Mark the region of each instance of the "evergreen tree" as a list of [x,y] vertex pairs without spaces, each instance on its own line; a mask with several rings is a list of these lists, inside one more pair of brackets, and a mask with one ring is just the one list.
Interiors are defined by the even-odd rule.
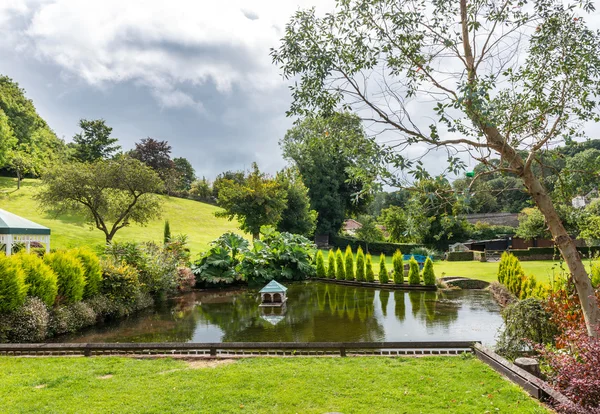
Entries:
[[328,253],[328,260],[327,277],[330,279],[335,279],[336,277],[335,255],[335,254],[333,250],[334,249],[330,249]]
[[386,259],[384,254],[382,253],[380,257],[379,278],[380,283],[385,284],[387,284],[389,280],[388,274],[386,266]]
[[392,259],[393,267],[393,277],[394,283],[399,284],[404,283],[404,271],[403,256],[400,250],[396,250],[394,254]]
[[354,260],[352,250],[352,249],[349,244],[346,249],[345,256],[344,255],[345,265],[345,279],[350,281],[354,280]]
[[166,220],[164,224],[164,237],[163,235],[164,244],[165,244],[169,243],[171,239],[170,224],[168,220]]
[[416,285],[420,284],[420,274],[419,267],[418,263],[414,257],[415,256],[412,256],[409,262],[409,269],[408,280],[409,284],[414,284]]
[[427,258],[424,265],[423,276],[423,280],[425,285],[435,285],[435,280],[436,282],[433,266],[433,262],[430,257],[427,257]]
[[357,281],[365,281],[365,257],[362,248],[359,246],[357,250],[356,265],[356,274],[355,276]]
[[370,254],[366,254],[365,263],[365,277],[367,282],[374,282],[375,276],[374,278],[374,273],[372,265],[372,258]]
[[336,252],[336,279],[339,280],[344,280],[345,278],[344,260],[343,255],[340,249],[338,248]]
[[323,254],[321,250],[318,250],[317,254],[316,255],[316,276],[319,278],[324,278],[326,277],[326,273]]

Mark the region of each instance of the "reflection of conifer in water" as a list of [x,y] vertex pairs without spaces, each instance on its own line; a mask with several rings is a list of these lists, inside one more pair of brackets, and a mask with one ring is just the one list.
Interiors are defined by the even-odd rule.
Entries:
[[412,313],[415,318],[419,313],[421,308],[422,292],[410,291],[412,292],[408,292],[409,298],[411,303]]
[[336,286],[335,293],[335,306],[337,313],[337,314],[341,319],[344,315],[344,295],[345,291],[344,287],[340,286]]
[[405,320],[405,315],[406,311],[405,306],[405,292],[404,292],[397,290],[394,292],[395,310],[395,314],[397,318],[401,322]]
[[372,289],[364,289],[364,300],[366,311],[367,317],[372,317],[374,313],[374,311],[375,291]]
[[357,295],[356,294],[356,288],[351,289],[346,287],[344,294],[344,307],[347,313],[349,318],[351,321],[354,319],[356,308]]
[[435,318],[435,310],[437,301],[436,292],[428,291],[423,293],[423,298],[426,315],[428,321],[433,321]]
[[333,314],[334,312],[335,306],[333,302],[331,285],[327,284],[325,284],[325,298],[326,304],[329,308],[331,313]]
[[358,312],[359,319],[363,322],[366,320],[367,316],[367,307],[366,296],[367,289],[362,288],[358,293],[357,291],[357,300],[356,304]]
[[379,293],[379,297],[381,304],[381,309],[384,316],[387,316],[387,309],[389,298],[389,291],[385,290],[380,290]]
[[324,285],[320,285],[316,286],[317,294],[318,309],[322,312],[325,308],[326,302],[326,292],[327,286],[326,284]]

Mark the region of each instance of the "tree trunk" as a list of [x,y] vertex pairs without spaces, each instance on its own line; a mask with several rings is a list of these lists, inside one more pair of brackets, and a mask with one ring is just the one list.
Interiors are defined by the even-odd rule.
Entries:
[[21,175],[18,169],[17,172],[17,190],[20,190],[21,179]]
[[253,241],[258,240],[260,240],[260,232],[257,232],[252,234],[253,240]]

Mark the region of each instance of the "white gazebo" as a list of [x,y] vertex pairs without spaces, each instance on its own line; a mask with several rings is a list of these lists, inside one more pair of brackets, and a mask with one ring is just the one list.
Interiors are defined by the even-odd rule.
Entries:
[[24,243],[29,254],[32,242],[37,242],[45,244],[47,253],[50,249],[50,236],[51,230],[48,228],[26,219],[4,210],[0,209],[0,244],[5,245],[5,252],[7,256],[11,255],[14,244],[20,243]]

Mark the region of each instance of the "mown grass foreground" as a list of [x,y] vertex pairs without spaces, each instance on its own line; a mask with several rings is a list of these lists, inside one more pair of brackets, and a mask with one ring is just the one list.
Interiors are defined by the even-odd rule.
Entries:
[[402,358],[371,357],[353,358],[264,358],[242,359],[220,364],[163,359],[145,360],[113,357],[77,358],[34,358],[0,357],[0,406],[2,412],[69,413],[104,413],[108,412],[131,413],[176,413],[191,412],[214,413],[316,413],[332,412],[355,413],[544,413],[550,412],[519,388],[474,358],[446,357]]
[[[163,241],[164,220],[169,220],[172,234],[187,234],[190,249],[193,255],[208,249],[209,243],[225,232],[230,231],[240,233],[237,222],[215,217],[214,213],[221,209],[212,205],[191,200],[165,196],[161,196],[164,202],[163,207],[162,218],[154,220],[144,227],[134,224],[119,231],[115,236],[115,241],[155,241],[159,242]],[[104,234],[86,223],[82,214],[62,214],[57,216],[41,211],[37,201],[33,198],[41,184],[41,180],[27,179],[23,181],[21,189],[17,191],[15,182],[13,178],[0,177],[0,208],[4,209],[45,226],[51,228],[51,247],[56,248],[66,248],[86,246],[101,249],[105,242]]]

